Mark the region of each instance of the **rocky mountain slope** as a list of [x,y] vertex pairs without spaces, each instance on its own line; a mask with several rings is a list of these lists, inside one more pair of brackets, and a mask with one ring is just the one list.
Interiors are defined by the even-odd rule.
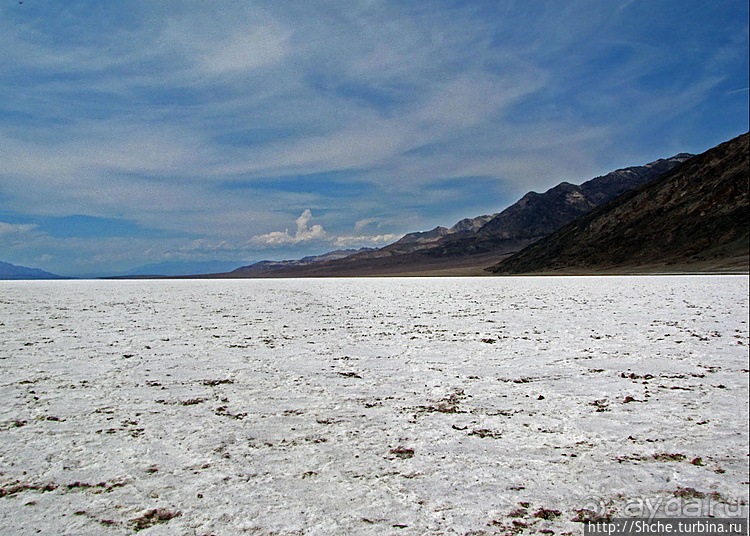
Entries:
[[749,159],[747,133],[691,159],[653,182],[624,194],[489,269],[492,273],[509,274],[542,272],[613,271],[748,271],[748,232],[750,228],[750,212],[748,204]]

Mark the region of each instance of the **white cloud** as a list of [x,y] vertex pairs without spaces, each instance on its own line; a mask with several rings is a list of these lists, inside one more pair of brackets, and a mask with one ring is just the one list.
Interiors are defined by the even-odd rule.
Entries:
[[[247,244],[257,248],[277,248],[298,245],[304,243],[318,243],[322,245],[326,244],[336,248],[344,248],[354,246],[367,246],[371,247],[382,246],[397,240],[400,236],[395,234],[365,235],[332,235],[327,233],[320,224],[310,225],[313,219],[311,211],[307,208],[296,221],[297,229],[294,235],[290,234],[288,230],[283,231],[276,231],[252,237]],[[370,220],[360,220],[359,225],[355,225],[355,230],[359,231],[368,224],[378,221],[370,218]]]
[[36,230],[38,226],[35,224],[12,224],[4,222],[0,222],[0,237],[15,237],[27,234]]
[[41,243],[46,237],[45,233],[39,230],[37,224],[13,224],[4,222],[0,222],[0,246],[8,250],[28,250],[32,249]]
[[217,74],[250,70],[275,64],[281,61],[290,51],[288,40],[289,32],[281,27],[268,25],[256,27],[231,36],[222,40],[201,55],[200,60],[206,70],[212,73]]
[[354,246],[380,247],[391,243],[399,239],[403,235],[391,234],[384,234],[371,236],[366,235],[352,236],[337,236],[332,241],[333,245],[339,248],[344,248]]
[[293,236],[289,234],[288,229],[282,232],[276,231],[265,234],[252,237],[248,243],[256,247],[277,247],[295,245],[303,242],[322,241],[326,239],[326,233],[322,226],[317,224],[310,226],[313,217],[310,210],[306,209],[296,221],[297,227],[296,233]]
[[256,247],[276,247],[292,245],[299,242],[287,232],[289,231],[287,230],[283,232],[279,231],[274,231],[266,234],[254,236],[250,240],[250,244]]
[[306,209],[296,221],[297,227],[297,231],[295,237],[296,241],[301,241],[318,240],[324,238],[326,234],[321,225],[315,225],[311,226],[309,225],[313,218],[310,210]]
[[379,221],[377,218],[365,218],[367,219],[362,219],[355,222],[355,226],[354,228],[356,232],[359,232],[364,228]]

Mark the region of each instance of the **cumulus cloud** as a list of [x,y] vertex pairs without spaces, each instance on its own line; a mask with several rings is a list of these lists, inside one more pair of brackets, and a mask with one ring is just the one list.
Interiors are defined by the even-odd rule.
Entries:
[[[248,243],[251,247],[262,248],[277,248],[298,245],[304,243],[312,243],[327,244],[333,247],[342,248],[357,246],[363,246],[376,247],[385,245],[398,239],[400,235],[392,234],[366,235],[362,234],[346,235],[333,235],[325,231],[320,224],[311,224],[313,217],[310,209],[306,209],[296,220],[297,229],[293,236],[288,230],[282,231],[276,231],[252,237]],[[376,219],[362,219],[355,224],[355,231],[359,232],[368,225],[376,222]]]
[[295,237],[296,241],[301,241],[316,240],[324,238],[326,234],[322,226],[318,225],[309,226],[309,224],[313,218],[310,210],[306,209],[296,221],[297,227],[297,231]]
[[309,225],[313,218],[310,209],[306,209],[296,221],[297,229],[295,235],[290,235],[288,229],[282,232],[276,231],[252,237],[249,242],[254,246],[259,247],[277,247],[295,245],[304,242],[321,241],[326,238],[326,232],[320,224]]

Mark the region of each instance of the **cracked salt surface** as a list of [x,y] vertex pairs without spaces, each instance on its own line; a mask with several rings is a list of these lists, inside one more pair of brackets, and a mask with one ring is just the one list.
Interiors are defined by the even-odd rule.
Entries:
[[325,534],[580,534],[584,517],[623,514],[637,497],[730,510],[748,497],[748,276],[662,276],[658,277],[478,278],[295,280],[0,282],[0,533],[5,534]]

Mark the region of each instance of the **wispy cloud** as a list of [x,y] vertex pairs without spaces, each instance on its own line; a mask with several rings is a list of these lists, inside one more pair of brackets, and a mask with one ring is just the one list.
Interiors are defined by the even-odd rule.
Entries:
[[27,234],[36,230],[38,226],[35,224],[12,224],[4,222],[0,222],[0,237],[22,236]]
[[[564,3],[454,2],[409,3],[363,0],[348,2],[209,2],[128,0],[110,5],[53,0],[0,6],[0,68],[4,75],[0,88],[0,209],[31,225],[43,216],[85,215],[126,219],[141,227],[174,232],[176,244],[152,242],[146,250],[209,252],[214,245],[226,253],[270,246],[289,252],[343,240],[365,244],[434,223],[440,181],[483,178],[510,195],[547,187],[561,180],[581,180],[622,165],[636,164],[677,151],[704,149],[747,127],[747,69],[747,7],[739,4],[710,6],[691,0],[677,11],[671,1],[606,3],[578,0]],[[306,190],[291,193],[251,187],[253,182],[290,181],[299,176],[324,178]],[[278,230],[309,207],[319,218],[315,225],[289,232]],[[375,217],[381,224],[373,236],[361,231]],[[515,199],[498,197],[494,211]],[[369,185],[367,189],[346,189],[353,182]],[[246,196],[226,187],[241,183]]]
[[389,233],[390,234],[376,235],[361,235],[339,236],[334,238],[332,242],[333,245],[338,248],[349,248],[354,246],[363,247],[380,247],[394,242],[402,236],[397,234]]
[[355,232],[359,232],[363,229],[370,225],[378,223],[379,220],[376,218],[368,218],[356,221],[354,226]]

